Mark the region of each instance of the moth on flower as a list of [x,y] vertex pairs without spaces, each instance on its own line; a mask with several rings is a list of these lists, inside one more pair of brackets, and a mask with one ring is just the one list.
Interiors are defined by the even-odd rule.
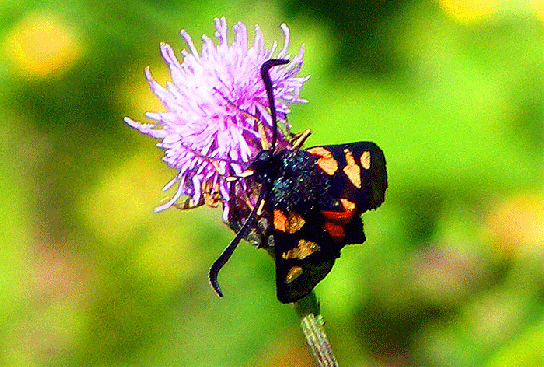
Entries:
[[[169,189],[177,183],[178,187],[171,199],[155,211],[160,211],[173,206],[185,209],[205,205],[214,207],[221,203],[223,207],[223,220],[238,234],[209,270],[210,283],[218,295],[222,296],[217,280],[218,272],[230,257],[242,238],[269,249],[275,258],[277,295],[282,303],[294,302],[308,294],[330,271],[342,248],[349,243],[361,243],[366,241],[360,216],[366,210],[377,208],[383,202],[387,183],[384,154],[374,143],[364,142],[300,149],[310,131],[296,135],[291,133],[287,118],[290,103],[305,103],[299,96],[300,89],[308,77],[296,77],[302,63],[303,49],[289,62],[289,29],[283,24],[284,40],[283,48],[275,56],[276,44],[265,50],[261,31],[256,26],[253,46],[248,49],[246,28],[240,22],[234,28],[237,36],[230,46],[227,41],[226,20],[215,19],[217,45],[204,35],[201,53],[197,51],[189,35],[181,31],[190,52],[182,51],[183,61],[181,65],[169,46],[161,44],[161,51],[170,68],[172,81],[165,88],[155,83],[148,68],[146,76],[153,90],[168,111],[145,114],[158,123],[147,125],[125,118],[130,126],[161,141],[158,146],[165,151],[164,161],[180,171],[164,188]],[[277,120],[281,121],[286,132],[279,128]],[[179,201],[183,194],[189,198]]]

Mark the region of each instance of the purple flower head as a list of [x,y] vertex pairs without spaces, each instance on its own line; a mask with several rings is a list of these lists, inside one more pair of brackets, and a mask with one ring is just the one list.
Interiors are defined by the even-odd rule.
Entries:
[[[167,112],[148,112],[145,116],[157,122],[153,124],[143,124],[126,117],[125,123],[144,134],[160,140],[157,146],[165,151],[164,162],[180,171],[162,190],[166,191],[177,184],[177,191],[166,203],[156,208],[157,213],[170,207],[186,208],[202,205],[216,206],[223,203],[223,220],[229,223],[229,212],[234,206],[238,210],[241,205],[253,206],[255,185],[251,178],[231,182],[225,178],[243,172],[251,160],[262,148],[260,125],[266,137],[271,137],[272,124],[265,88],[260,76],[260,66],[270,58],[291,58],[287,53],[290,39],[288,26],[282,25],[284,36],[283,47],[276,56],[276,43],[269,49],[265,49],[262,31],[256,26],[253,46],[249,49],[247,30],[241,22],[233,27],[236,33],[234,41],[230,46],[227,41],[227,27],[225,18],[215,19],[217,46],[207,35],[202,37],[203,44],[200,55],[191,38],[185,31],[180,32],[189,50],[180,52],[184,60],[180,63],[171,47],[165,44],[160,46],[163,57],[169,66],[172,81],[164,87],[155,82],[148,67],[145,71],[145,75],[153,91],[165,106]],[[300,89],[308,77],[296,78],[302,63],[303,47],[286,66],[271,68],[270,75],[273,85],[278,117],[288,132],[290,127],[286,121],[290,104],[306,102],[298,96]],[[288,149],[291,145],[282,131],[278,129],[277,149]],[[185,201],[179,202],[181,195],[189,196]]]

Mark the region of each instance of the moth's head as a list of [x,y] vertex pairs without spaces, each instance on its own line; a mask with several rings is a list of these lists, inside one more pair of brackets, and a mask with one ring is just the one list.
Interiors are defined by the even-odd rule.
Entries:
[[281,165],[281,157],[277,154],[279,153],[272,150],[261,150],[257,155],[252,161],[250,165],[250,169],[254,171],[253,177],[257,182],[262,183],[268,180],[274,179]]

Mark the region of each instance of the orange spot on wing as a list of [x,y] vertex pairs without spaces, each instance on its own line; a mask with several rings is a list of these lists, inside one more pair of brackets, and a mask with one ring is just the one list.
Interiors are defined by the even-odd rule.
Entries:
[[295,233],[302,228],[305,223],[305,220],[299,214],[294,212],[289,212],[286,216],[280,209],[274,209],[274,228],[279,231],[284,232],[291,234]]
[[364,151],[361,156],[360,158],[361,166],[365,169],[370,169],[371,159],[371,155],[369,151]]
[[361,174],[359,166],[356,163],[352,153],[349,149],[344,149],[345,158],[347,163],[343,170],[348,178],[356,188],[361,188]]
[[286,227],[287,219],[286,217],[281,210],[275,208],[274,213],[274,228],[279,231],[284,232],[286,231]]
[[349,201],[348,199],[342,198],[341,197],[340,201],[342,204],[345,210],[355,210],[356,206],[354,202]]
[[333,175],[338,169],[338,163],[330,151],[322,147],[315,147],[307,150],[307,152],[317,157],[318,157],[317,165],[325,172],[329,175]]

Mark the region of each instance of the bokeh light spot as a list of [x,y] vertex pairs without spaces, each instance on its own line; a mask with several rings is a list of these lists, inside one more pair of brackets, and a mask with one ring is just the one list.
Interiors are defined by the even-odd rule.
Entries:
[[530,0],[530,3],[532,7],[533,7],[540,19],[544,20],[544,1],[542,0]]
[[464,22],[473,22],[478,21],[490,14],[495,7],[498,0],[438,0],[440,7],[448,14],[458,20]]
[[488,230],[492,237],[497,243],[501,251],[506,253],[515,252],[542,252],[544,243],[544,204],[542,196],[531,194],[513,196],[498,206],[490,215],[488,221]]
[[31,77],[39,76],[44,77],[60,73],[68,69],[81,54],[81,46],[77,40],[73,30],[60,22],[53,16],[49,14],[31,14],[17,23],[8,36],[6,44],[7,48],[7,54],[11,55],[16,65],[26,74]]

